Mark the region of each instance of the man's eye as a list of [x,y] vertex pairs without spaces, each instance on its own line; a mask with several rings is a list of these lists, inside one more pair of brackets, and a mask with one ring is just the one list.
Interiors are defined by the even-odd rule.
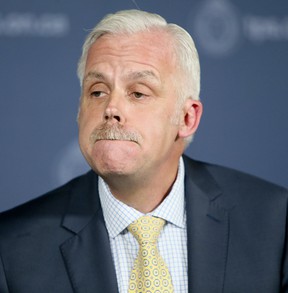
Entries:
[[134,92],[133,94],[136,99],[139,99],[145,96],[143,93],[138,92]]
[[104,95],[104,92],[100,91],[93,91],[91,94],[91,96],[96,97],[100,97]]

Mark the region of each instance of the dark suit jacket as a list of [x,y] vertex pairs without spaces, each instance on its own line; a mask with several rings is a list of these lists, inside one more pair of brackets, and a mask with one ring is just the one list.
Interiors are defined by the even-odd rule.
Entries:
[[[287,204],[288,192],[284,189],[248,175],[225,168],[194,161],[185,157],[185,189],[187,216],[189,293],[212,293],[216,292],[235,293],[265,293],[288,292],[287,249]],[[114,293],[118,292],[116,279],[107,231],[105,225],[99,200],[96,173],[90,172],[43,196],[26,204],[4,213],[0,217],[0,293],[64,293],[68,292],[87,293]]]

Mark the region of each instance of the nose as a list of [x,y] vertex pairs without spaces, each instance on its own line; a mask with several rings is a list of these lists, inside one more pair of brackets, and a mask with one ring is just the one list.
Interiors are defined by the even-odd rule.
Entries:
[[113,122],[113,121],[117,122],[121,122],[121,118],[119,114],[117,109],[114,107],[107,107],[105,112],[105,116],[104,117],[106,121],[110,121]]
[[121,107],[123,106],[122,103],[123,101],[121,102],[119,97],[114,96],[116,95],[111,95],[108,103],[104,113],[104,120],[107,122],[114,123],[118,123],[123,124],[124,120],[124,116],[122,113]]

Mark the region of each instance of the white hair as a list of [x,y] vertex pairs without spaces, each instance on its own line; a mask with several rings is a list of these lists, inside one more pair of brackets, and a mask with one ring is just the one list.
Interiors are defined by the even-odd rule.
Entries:
[[166,31],[171,38],[174,45],[174,51],[176,58],[179,62],[179,66],[183,73],[176,82],[179,89],[179,98],[183,103],[188,97],[199,101],[200,87],[200,67],[198,54],[193,39],[187,31],[175,24],[168,24],[164,18],[159,15],[139,10],[124,10],[106,16],[94,27],[88,35],[83,45],[82,52],[78,65],[78,69],[77,71],[81,86],[82,86],[88,52],[93,43],[100,37],[105,34],[117,35],[118,34],[133,34],[139,32],[148,31],[154,29]]

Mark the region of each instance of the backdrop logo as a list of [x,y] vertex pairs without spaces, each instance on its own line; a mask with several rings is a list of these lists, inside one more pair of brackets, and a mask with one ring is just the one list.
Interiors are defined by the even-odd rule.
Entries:
[[70,24],[69,19],[66,14],[56,13],[45,13],[40,15],[31,13],[23,13],[9,12],[11,13],[4,14],[0,13],[0,36],[16,37],[21,36],[51,37],[61,37],[67,35],[70,29]]
[[226,54],[233,49],[234,49],[239,40],[240,28],[239,22],[237,14],[236,9],[230,5],[231,4],[224,0],[212,0],[204,2],[200,7],[194,19],[194,26],[198,41],[199,45],[206,51],[210,54],[215,55],[221,55]]
[[188,21],[188,25],[193,32],[196,41],[200,48],[209,55],[217,57],[228,55],[240,47],[240,44],[243,40],[251,43],[260,42],[288,41],[288,16],[280,17],[274,15],[262,16],[247,13],[239,12],[236,6],[231,4],[228,0],[205,0],[195,7],[189,17]]
[[288,41],[288,16],[282,17],[284,18],[280,18],[273,16],[264,17],[262,16],[248,15],[243,18],[243,25],[245,36],[252,41],[256,42],[271,41]]

